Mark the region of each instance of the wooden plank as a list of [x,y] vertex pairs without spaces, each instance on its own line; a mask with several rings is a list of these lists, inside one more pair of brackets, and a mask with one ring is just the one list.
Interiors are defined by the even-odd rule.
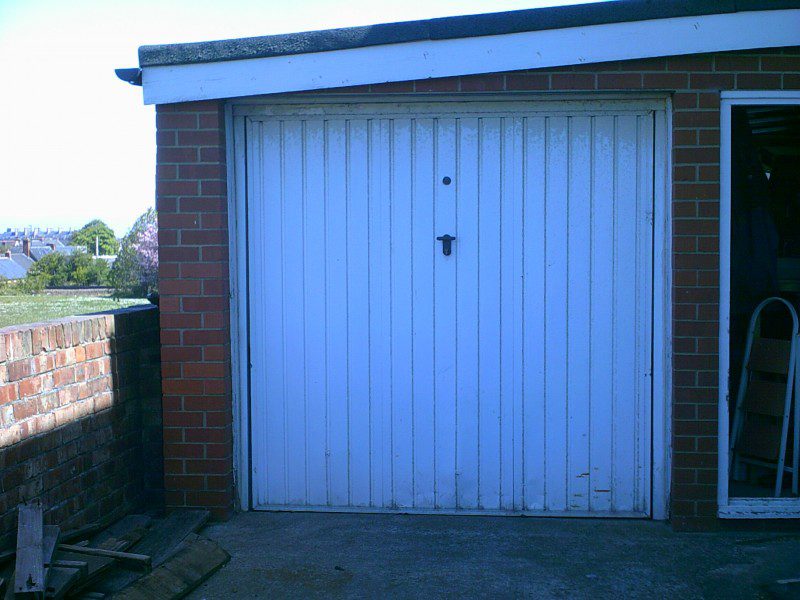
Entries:
[[[183,540],[190,534],[200,530],[208,519],[210,515],[209,511],[199,510],[174,511],[162,521],[154,523],[139,543],[131,548],[139,553],[151,556],[153,568],[157,567],[172,555]],[[117,566],[100,581],[92,587],[92,591],[107,593],[113,593],[126,587],[139,577],[139,574]]]
[[73,545],[67,545],[61,544],[60,549],[73,552],[80,554],[85,554],[115,559],[129,564],[134,567],[139,568],[149,569],[151,565],[151,556],[142,554],[123,552],[104,549]]
[[77,540],[88,539],[99,532],[98,537],[109,531],[109,536],[119,537],[131,529],[141,527],[146,528],[152,518],[145,515],[129,515],[114,522],[108,520],[104,520],[91,523],[76,529],[63,532],[61,538],[61,543],[73,543]]
[[74,561],[87,562],[87,572],[86,576],[76,582],[68,591],[71,596],[81,590],[93,585],[111,569],[117,564],[115,560],[110,558],[61,551],[57,549],[56,556],[56,560]]
[[51,568],[76,569],[80,571],[82,577],[88,576],[88,562],[84,561],[68,560],[53,560],[51,564]]
[[766,338],[755,338],[752,345],[749,366],[752,371],[757,371],[769,373],[787,375],[788,371],[791,345],[789,340],[785,340]]
[[45,592],[47,588],[50,575],[50,565],[60,537],[60,527],[53,525],[45,525],[43,531],[43,550],[42,559],[45,570],[44,576]]
[[174,555],[151,573],[141,578],[114,596],[116,600],[175,600],[183,597],[202,583],[229,560],[229,555],[213,541],[193,535],[185,540]]
[[[141,539],[153,519],[146,515],[135,514],[124,517],[92,538],[91,543],[92,547],[103,548],[113,550],[125,550]],[[128,542],[127,546],[120,547],[120,542]]]
[[79,568],[51,566],[50,571],[46,598],[58,599],[64,597],[76,583],[80,580],[82,576],[88,569],[88,565],[83,563],[87,567],[83,569]]
[[787,384],[783,382],[751,380],[748,384],[744,402],[745,411],[775,417],[782,417],[785,410],[785,400]]
[[58,526],[50,525],[44,525],[43,542],[43,564],[47,567],[51,562],[60,538],[60,529]]
[[140,542],[133,547],[137,553],[151,555],[154,567],[169,557],[184,538],[191,533],[195,533],[203,527],[210,517],[210,513],[205,510],[185,510],[173,512],[162,521],[156,523]]
[[61,535],[61,541],[64,543],[72,543],[77,540],[83,540],[99,531],[103,529],[102,523],[96,522],[85,526],[65,532]]
[[61,550],[57,550],[53,561],[77,562],[86,563],[87,567],[86,578],[91,579],[96,578],[100,576],[116,564],[114,559],[110,558],[67,552]]
[[[58,598],[68,594],[72,595],[82,588],[92,584],[116,564],[114,559],[101,556],[93,556],[86,554],[78,554],[57,549],[54,559],[54,563],[61,562],[68,564],[73,563],[86,564],[85,574],[75,579],[71,579],[72,574],[68,572],[54,571],[48,582],[48,597]],[[83,572],[83,568],[78,570]]]
[[12,572],[9,577],[8,582],[6,586],[5,592],[3,595],[3,600],[14,600],[15,598],[13,582],[15,578],[15,574],[16,573]]
[[43,536],[44,532],[42,507],[38,501],[32,503],[19,505],[18,512],[17,552],[14,587],[14,594],[37,598],[43,598],[46,589],[44,564],[43,559]]

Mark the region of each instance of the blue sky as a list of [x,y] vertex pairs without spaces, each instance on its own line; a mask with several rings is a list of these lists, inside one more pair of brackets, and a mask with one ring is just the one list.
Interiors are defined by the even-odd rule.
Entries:
[[579,3],[554,0],[408,0],[392,3],[369,0],[107,0],[0,0],[0,71],[3,83],[0,101],[0,229],[30,225],[79,227],[92,218],[101,218],[122,236],[139,214],[154,204],[155,129],[153,108],[142,105],[141,91],[116,79],[113,68],[136,66],[138,45],[231,38],[443,16]]

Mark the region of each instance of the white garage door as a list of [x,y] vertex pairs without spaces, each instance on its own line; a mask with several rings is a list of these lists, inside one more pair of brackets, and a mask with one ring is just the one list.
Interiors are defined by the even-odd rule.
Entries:
[[652,297],[653,113],[632,103],[598,102],[395,103],[270,106],[255,110],[246,120],[249,283],[252,504],[256,509],[433,511],[645,516],[650,512],[651,314]]

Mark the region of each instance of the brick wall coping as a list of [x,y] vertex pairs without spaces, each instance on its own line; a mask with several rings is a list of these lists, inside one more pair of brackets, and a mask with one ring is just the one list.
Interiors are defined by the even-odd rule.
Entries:
[[2,352],[2,340],[9,334],[21,333],[35,329],[54,328],[97,320],[98,321],[103,320],[110,324],[110,329],[106,329],[106,334],[110,336],[114,336],[114,317],[120,315],[143,311],[157,310],[157,306],[150,304],[142,304],[123,308],[80,315],[69,316],[45,321],[13,325],[0,328],[0,362],[4,361],[7,357]]

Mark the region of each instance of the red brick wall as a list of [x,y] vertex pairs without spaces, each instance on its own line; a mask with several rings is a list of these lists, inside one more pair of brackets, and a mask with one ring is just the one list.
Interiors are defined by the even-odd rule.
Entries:
[[149,306],[99,315],[0,329],[0,509],[0,551],[15,542],[17,504],[39,498],[47,510],[46,520],[66,530],[99,520],[117,518],[136,506],[161,503],[161,426],[157,308]]
[[158,106],[157,111],[157,205],[159,224],[159,262],[164,425],[165,488],[167,505],[173,507],[206,507],[217,517],[224,518],[231,512],[233,504],[232,421],[230,359],[227,205],[224,129],[221,103],[206,102],[181,105]]
[[[673,94],[673,329],[674,339],[672,473],[671,507],[673,523],[682,528],[709,526],[715,519],[716,478],[718,327],[719,291],[719,90],[748,89],[800,89],[800,48],[649,59],[560,68],[364,86],[327,92],[369,93],[486,92],[522,91],[563,92],[624,91],[667,91]],[[169,286],[169,309],[162,312],[165,341],[165,408],[174,420],[167,433],[182,450],[170,450],[169,470],[174,473],[171,501],[179,505],[230,506],[230,492],[211,485],[230,484],[230,406],[226,320],[221,325],[205,323],[205,314],[227,313],[227,302],[212,292],[205,306],[193,303],[204,286],[211,282],[227,294],[227,269],[213,261],[203,273],[195,271],[200,249],[214,248],[215,260],[224,260],[225,221],[223,132],[218,120],[222,102],[159,106],[159,206],[162,211],[161,230],[167,245],[162,251],[162,277]],[[202,426],[209,414],[216,420],[206,434],[225,447],[215,459],[186,444],[185,435]],[[185,399],[203,393],[208,407],[187,408]],[[209,193],[214,200],[204,204],[195,204]],[[205,348],[214,348],[214,359],[205,356]],[[210,394],[202,388],[207,384],[218,390]],[[209,364],[214,366],[206,374],[199,365]],[[182,239],[189,232],[194,238]]]

